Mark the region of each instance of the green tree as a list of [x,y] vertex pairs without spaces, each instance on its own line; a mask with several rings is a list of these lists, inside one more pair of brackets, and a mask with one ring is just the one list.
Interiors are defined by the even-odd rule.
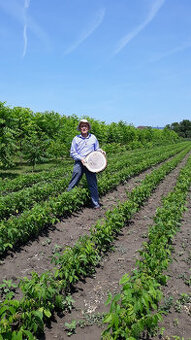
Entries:
[[165,127],[168,128],[170,130],[172,130],[177,133],[180,137],[187,138],[191,138],[191,121],[187,120],[182,120],[180,123],[176,122],[175,122],[170,125],[169,124]]
[[180,122],[180,136],[184,138],[191,138],[191,121],[187,120],[184,120]]
[[57,139],[55,140],[51,140],[48,150],[47,150],[50,155],[54,157],[58,160],[60,158],[64,159],[63,158],[69,155],[69,150],[68,150],[65,142],[64,144],[61,140]]
[[48,152],[47,152],[50,142],[50,141],[46,135],[38,128],[37,130],[33,127],[28,134],[24,139],[22,145],[23,151],[23,155],[29,164],[33,166],[33,170],[34,172],[35,165],[47,159],[48,157]]
[[18,153],[20,157],[20,163],[22,160],[22,143],[23,139],[27,136],[29,131],[30,131],[30,128],[34,121],[34,117],[33,113],[29,108],[15,107],[12,110],[12,115],[14,118],[14,128],[16,136],[16,142],[18,149]]
[[0,166],[3,168],[9,168],[14,165],[13,164],[13,155],[16,149],[16,145],[15,134],[16,134],[12,127],[12,117],[11,110],[9,107],[5,107],[4,103],[0,102]]
[[35,115],[35,121],[36,125],[40,128],[40,130],[44,132],[49,138],[54,139],[57,134],[61,131],[62,125],[62,118],[60,114],[53,111],[46,111],[42,113],[38,112]]

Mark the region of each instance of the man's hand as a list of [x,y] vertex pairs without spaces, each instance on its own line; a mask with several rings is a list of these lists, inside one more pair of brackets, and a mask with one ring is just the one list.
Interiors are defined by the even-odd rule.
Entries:
[[84,166],[86,162],[87,163],[85,159],[82,159],[81,161]]
[[106,152],[104,150],[100,149],[98,150],[106,156]]

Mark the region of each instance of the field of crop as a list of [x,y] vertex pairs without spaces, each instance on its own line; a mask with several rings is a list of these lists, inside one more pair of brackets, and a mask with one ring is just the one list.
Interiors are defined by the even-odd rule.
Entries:
[[65,192],[71,176],[72,168],[71,164],[44,172],[23,175],[11,180],[1,180],[0,185],[0,260],[0,339],[48,339],[81,339],[85,340],[108,339],[144,339],[187,340],[191,339],[191,274],[190,270],[191,258],[190,246],[191,236],[191,142],[132,151],[124,151],[119,155],[108,155],[108,168],[98,175],[98,183],[102,206],[100,210],[90,209],[90,199],[85,180],[81,180],[81,185],[70,192]]

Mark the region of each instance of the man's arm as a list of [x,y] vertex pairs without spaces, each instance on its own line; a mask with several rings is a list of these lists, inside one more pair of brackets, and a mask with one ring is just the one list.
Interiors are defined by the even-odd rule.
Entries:
[[70,151],[70,155],[75,161],[79,161],[77,160],[81,161],[83,158],[77,153],[76,148],[77,144],[76,146],[76,142],[75,137],[72,142]]
[[95,147],[94,146],[95,150],[95,151],[99,151],[103,153],[105,156],[106,154],[106,152],[100,148],[99,147],[99,143],[96,137],[94,138],[96,138]]

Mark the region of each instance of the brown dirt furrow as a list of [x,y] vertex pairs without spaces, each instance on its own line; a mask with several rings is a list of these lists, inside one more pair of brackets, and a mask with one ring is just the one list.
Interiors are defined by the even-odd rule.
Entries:
[[47,328],[45,332],[45,339],[50,340],[55,338],[60,340],[69,338],[65,330],[65,322],[70,322],[73,320],[82,320],[93,325],[82,328],[77,327],[76,334],[73,334],[70,338],[75,340],[99,340],[102,330],[95,322],[98,318],[99,313],[103,313],[109,309],[104,305],[109,291],[113,294],[119,291],[119,284],[118,283],[122,275],[130,271],[135,266],[135,262],[138,257],[137,251],[141,248],[142,242],[145,241],[149,225],[153,224],[153,217],[155,214],[157,207],[160,206],[162,197],[172,190],[174,186],[181,167],[185,164],[186,160],[185,158],[184,161],[174,170],[167,176],[155,191],[143,208],[138,212],[127,226],[126,226],[118,237],[115,243],[115,251],[108,254],[103,259],[100,267],[96,269],[96,273],[93,277],[89,277],[83,282],[79,282],[76,286],[76,290],[73,295],[75,302],[72,312],[62,317],[55,316],[55,322],[52,323],[50,329]]

